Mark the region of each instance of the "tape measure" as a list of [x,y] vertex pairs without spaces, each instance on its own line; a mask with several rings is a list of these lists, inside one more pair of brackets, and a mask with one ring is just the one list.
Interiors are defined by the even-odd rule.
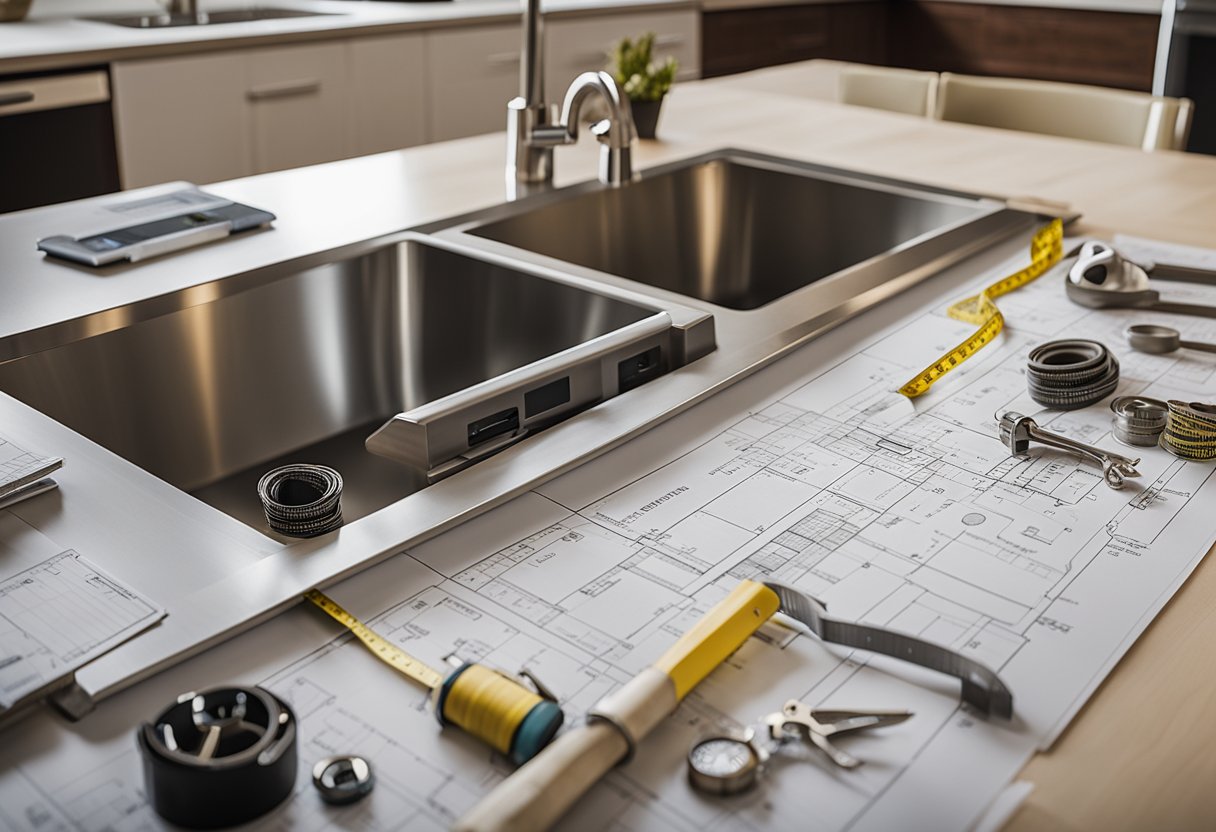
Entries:
[[378,658],[403,675],[431,691],[434,710],[441,725],[455,725],[485,742],[517,764],[521,764],[532,758],[552,740],[563,722],[564,716],[558,703],[523,686],[511,676],[475,663],[462,663],[446,675],[407,653],[375,632],[325,594],[314,588],[305,597],[352,633]]
[[986,287],[978,294],[959,301],[947,309],[947,315],[954,319],[977,325],[977,329],[964,341],[947,352],[900,388],[899,392],[909,398],[915,398],[925,393],[937,381],[996,338],[1004,327],[1004,317],[993,300],[1035,280],[1058,262],[1063,257],[1063,221],[1057,217],[1034,234],[1030,245],[1031,264]]

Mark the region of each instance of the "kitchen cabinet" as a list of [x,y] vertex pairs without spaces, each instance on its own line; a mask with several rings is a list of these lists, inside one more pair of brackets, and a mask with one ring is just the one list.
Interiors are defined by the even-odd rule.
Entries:
[[711,77],[815,58],[820,58],[969,74],[1019,77],[1147,90],[1151,82],[1160,15],[1144,13],[928,0],[873,0],[869,2],[792,4],[705,11],[702,23],[703,76]]
[[[309,44],[260,47],[189,56],[118,61],[111,66],[121,179],[127,188],[180,179],[203,183],[501,130],[506,122],[506,103],[519,92],[521,27],[515,23],[465,26],[391,35],[338,38]],[[580,72],[606,68],[613,42],[653,30],[659,57],[676,56],[682,80],[701,76],[700,12],[691,8],[672,11],[608,13],[546,20],[546,84],[549,103],[560,103],[569,82]]]
[[604,69],[609,65],[612,46],[624,37],[633,38],[646,32],[655,32],[655,58],[662,60],[671,55],[679,62],[678,80],[688,80],[700,77],[700,15],[694,9],[641,14],[632,13],[582,18],[558,19],[546,25],[546,86],[549,99],[559,102],[572,79],[582,72]]
[[238,50],[195,56],[117,62],[111,66],[120,173],[123,187],[131,188],[177,179],[206,183],[413,145],[424,141],[424,54],[422,34]]
[[422,144],[427,140],[425,106],[426,99],[424,35],[420,33],[356,39],[350,42],[350,84],[351,110],[347,140],[349,155],[355,156],[387,151]]
[[852,2],[839,4],[821,3],[707,11],[702,20],[703,76],[712,77],[814,58],[821,58],[879,64],[885,62],[888,6],[885,2]]
[[981,75],[997,75],[1100,85],[1146,91],[1151,87],[1160,18],[1157,14],[940,2],[920,0],[892,5],[890,26],[902,36],[891,41],[890,62],[898,66]]
[[112,67],[115,120],[122,184],[130,188],[176,179],[205,183],[336,159],[347,155],[345,134],[348,79],[344,44],[322,44],[224,52],[196,57],[158,59],[115,63]]
[[347,45],[337,43],[254,50],[246,53],[246,83],[243,92],[248,108],[252,169],[256,174],[334,160],[347,155],[346,130],[349,78],[346,68]]
[[503,130],[506,122],[506,103],[519,92],[521,29],[518,24],[464,28],[427,33],[427,56],[428,74],[427,95],[428,137],[431,142]]
[[[428,139],[438,141],[505,129],[506,102],[519,94],[521,30],[518,24],[431,32],[428,36]],[[570,82],[581,72],[605,69],[609,63],[611,46],[622,37],[634,37],[648,31],[655,31],[657,56],[673,55],[680,63],[679,79],[692,79],[700,76],[700,15],[695,9],[650,13],[633,12],[545,20],[545,86],[548,103],[559,105]]]
[[227,180],[253,172],[249,138],[249,111],[244,97],[245,67],[239,53],[217,53],[208,55],[114,63],[111,69],[115,123],[120,177],[124,187],[131,188],[180,178],[199,183]]

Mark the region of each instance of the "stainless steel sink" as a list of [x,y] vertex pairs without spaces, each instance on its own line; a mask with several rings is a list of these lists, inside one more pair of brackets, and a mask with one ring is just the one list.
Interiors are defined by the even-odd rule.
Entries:
[[[334,466],[345,478],[344,515],[349,523],[429,485],[428,464],[467,460],[648,380],[692,357],[682,336],[713,322],[700,312],[691,317],[619,291],[585,286],[518,265],[463,253],[458,247],[407,235],[405,240],[357,257],[304,269],[216,300],[0,364],[0,388],[149,472],[255,528],[266,530],[254,486],[263,472],[287,461]],[[366,451],[368,436],[398,427],[423,444],[411,466]],[[647,373],[626,377],[614,371],[642,354],[657,357]],[[484,421],[517,406],[513,424]],[[474,423],[487,429],[487,435],[474,435]],[[699,334],[702,353],[713,345]]]
[[319,16],[340,16],[333,13],[328,13],[273,7],[251,7],[253,8],[207,11],[185,14],[176,14],[166,13],[147,15],[123,15],[90,17],[85,19],[130,28],[159,28],[204,25]]
[[732,309],[753,310],[806,286],[876,258],[891,256],[1001,210],[1003,205],[989,200],[735,151],[724,151],[642,174],[641,179],[620,188],[566,191],[491,212],[490,217],[462,226],[466,233]]

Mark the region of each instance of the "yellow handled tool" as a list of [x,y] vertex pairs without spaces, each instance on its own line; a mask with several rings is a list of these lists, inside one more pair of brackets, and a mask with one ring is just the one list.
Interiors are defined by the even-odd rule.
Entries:
[[558,704],[531,691],[509,676],[475,663],[462,663],[446,675],[410,655],[372,630],[319,590],[312,590],[305,597],[349,630],[378,658],[403,675],[431,691],[434,710],[441,725],[454,725],[477,737],[519,765],[533,757],[552,740],[565,718]]
[[465,832],[499,830],[526,832],[548,828],[606,773],[631,755],[636,745],[663,719],[674,711],[682,699],[780,608],[780,600],[776,592],[761,583],[745,580],[704,616],[650,667],[596,705],[585,725],[561,736],[540,754],[509,777],[458,822],[455,829]]

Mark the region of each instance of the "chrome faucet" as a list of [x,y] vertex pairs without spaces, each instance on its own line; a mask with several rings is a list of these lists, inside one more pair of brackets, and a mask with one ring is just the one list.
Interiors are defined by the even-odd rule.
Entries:
[[556,119],[554,110],[544,102],[543,56],[543,22],[540,10],[540,0],[526,0],[521,61],[521,94],[508,103],[507,183],[509,192],[515,194],[519,186],[535,185],[548,186],[553,179],[553,147],[577,142],[582,108],[589,96],[598,93],[606,105],[608,117],[592,126],[591,130],[601,144],[599,179],[607,185],[617,186],[632,179],[631,151],[637,136],[628,99],[611,74],[602,71],[581,73],[570,85]]

